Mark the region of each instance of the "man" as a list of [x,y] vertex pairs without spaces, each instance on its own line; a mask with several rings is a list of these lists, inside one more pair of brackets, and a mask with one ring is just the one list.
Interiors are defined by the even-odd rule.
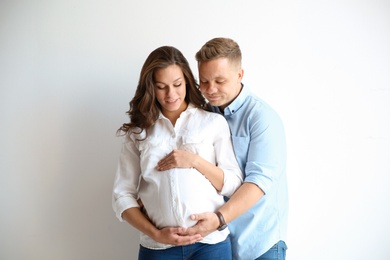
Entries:
[[233,254],[233,259],[241,260],[266,259],[285,259],[285,254],[287,247],[285,243],[286,237],[288,205],[288,200],[286,170],[286,149],[284,128],[280,118],[274,110],[262,100],[250,93],[249,89],[241,83],[244,73],[241,67],[241,52],[237,42],[227,38],[216,38],[207,42],[196,54],[199,72],[200,89],[208,100],[214,112],[222,114],[227,120],[231,130],[235,154],[244,175],[244,183],[226,203],[215,213],[210,212],[193,215],[191,219],[199,221],[197,225],[187,230],[189,234],[200,234],[204,236],[217,229],[222,230],[228,222],[231,235]]

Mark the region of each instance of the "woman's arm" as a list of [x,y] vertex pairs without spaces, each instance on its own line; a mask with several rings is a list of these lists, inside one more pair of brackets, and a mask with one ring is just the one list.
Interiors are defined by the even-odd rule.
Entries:
[[212,184],[217,191],[221,191],[224,184],[224,173],[222,169],[218,167],[196,154],[187,151],[181,150],[173,150],[173,151],[157,163],[157,170],[162,171],[168,170],[172,168],[194,168],[204,175]]

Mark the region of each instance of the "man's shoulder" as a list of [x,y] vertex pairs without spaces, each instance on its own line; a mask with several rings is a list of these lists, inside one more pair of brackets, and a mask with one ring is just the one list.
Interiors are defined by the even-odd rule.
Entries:
[[281,121],[280,117],[276,110],[272,107],[265,101],[257,96],[253,94],[249,94],[242,105],[242,108],[245,113],[246,116],[248,121],[250,121],[252,125],[256,122],[262,122],[263,124],[267,124],[273,122],[277,122]]
[[248,111],[252,114],[260,113],[264,112],[264,110],[272,109],[264,100],[252,93],[249,93],[246,97],[242,102],[242,108]]

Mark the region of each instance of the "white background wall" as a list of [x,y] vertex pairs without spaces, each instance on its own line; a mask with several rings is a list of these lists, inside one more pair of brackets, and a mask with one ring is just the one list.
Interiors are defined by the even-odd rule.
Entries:
[[179,1],[38,0],[34,1],[2,0],[0,6],[0,260],[137,259],[138,233],[128,225],[117,221],[111,208],[111,191],[121,140],[115,137],[115,131],[127,119],[125,112],[133,95],[141,66],[149,52],[162,45],[173,45],[183,51],[197,76],[194,54],[205,41],[218,36],[226,36],[237,40],[243,50],[245,75],[243,82],[274,107],[284,119],[288,141],[288,172],[290,195],[290,215],[288,260],[390,259],[390,217],[390,104],[390,2],[385,0],[267,1],[250,0],[244,1],[207,0]]

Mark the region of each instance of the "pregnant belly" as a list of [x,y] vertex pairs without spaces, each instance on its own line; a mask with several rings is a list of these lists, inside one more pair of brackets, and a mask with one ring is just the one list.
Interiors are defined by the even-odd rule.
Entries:
[[149,217],[155,225],[159,228],[170,226],[178,226],[189,227],[197,223],[189,219],[191,214],[207,212],[213,212],[224,203],[223,196],[219,195],[212,185],[201,173],[194,169],[174,169],[169,171],[159,172],[155,172],[153,176],[145,176],[140,183],[140,190],[139,194]]

